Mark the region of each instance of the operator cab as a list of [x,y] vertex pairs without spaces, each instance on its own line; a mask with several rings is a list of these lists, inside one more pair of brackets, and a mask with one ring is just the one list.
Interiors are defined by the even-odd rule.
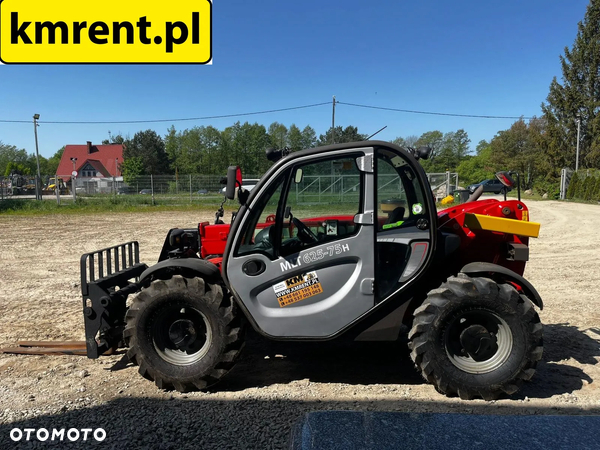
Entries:
[[[375,141],[317,148],[293,153],[279,159],[249,195],[238,188],[238,194],[242,204],[230,232],[234,236],[229,241],[224,257],[223,274],[232,291],[257,322],[257,327],[268,335],[285,337],[332,336],[379,304],[399,295],[426,267],[432,253],[434,235],[429,231],[437,213],[425,174],[411,153],[391,144]],[[231,185],[240,184],[241,173],[231,170]],[[306,318],[318,316],[324,318],[315,322]],[[279,321],[267,320],[272,316],[280,317]]]

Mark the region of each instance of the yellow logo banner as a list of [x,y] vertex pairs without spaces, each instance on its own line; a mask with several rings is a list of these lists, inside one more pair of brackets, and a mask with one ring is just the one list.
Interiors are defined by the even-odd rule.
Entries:
[[58,63],[179,63],[210,64],[212,59],[212,0],[179,0],[171,2],[159,2],[151,0],[104,0],[100,1],[46,0],[1,0],[0,5],[0,60],[5,64]]

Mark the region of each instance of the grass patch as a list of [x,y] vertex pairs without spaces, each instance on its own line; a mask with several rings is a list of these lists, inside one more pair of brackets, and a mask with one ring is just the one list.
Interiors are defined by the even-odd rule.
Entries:
[[[75,203],[71,197],[62,196],[60,206],[55,199],[39,201],[28,199],[19,199],[13,198],[0,201],[0,214],[7,215],[22,215],[27,216],[59,214],[77,214],[88,213],[93,214],[111,212],[139,212],[162,211],[180,211],[217,210],[223,197],[204,197],[194,196],[191,203],[189,197],[165,196],[156,196],[153,203],[151,196],[137,195],[125,196],[103,195],[86,197],[78,197]],[[228,201],[225,206],[228,209],[237,208],[236,204]]]

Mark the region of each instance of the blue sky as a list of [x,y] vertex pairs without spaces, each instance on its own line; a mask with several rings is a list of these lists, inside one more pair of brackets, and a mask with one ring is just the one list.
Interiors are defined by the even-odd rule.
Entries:
[[[394,108],[465,114],[524,116],[540,115],[540,104],[545,100],[552,77],[561,77],[559,55],[574,42],[578,22],[583,19],[588,0],[529,0],[383,1],[331,0],[279,1],[215,1],[213,7],[213,66],[107,65],[103,66],[49,65],[0,66],[0,120],[31,120],[34,113],[40,113],[39,142],[41,155],[48,157],[65,144],[99,143],[111,133],[133,134],[149,127],[163,136],[171,123],[79,125],[47,124],[43,121],[121,121],[197,117],[275,109],[331,101],[333,94],[339,101]],[[490,140],[498,131],[508,128],[514,120],[490,120],[431,116],[381,111],[337,105],[336,125],[356,125],[360,132],[370,134],[387,125],[377,138],[387,140],[437,129],[445,133],[464,127],[472,141],[472,149],[482,139]],[[331,105],[249,117],[173,123],[178,130],[206,124],[223,129],[238,120],[269,124],[275,120],[284,124],[311,125],[320,135],[331,125]],[[34,152],[33,124],[0,123],[0,141]]]

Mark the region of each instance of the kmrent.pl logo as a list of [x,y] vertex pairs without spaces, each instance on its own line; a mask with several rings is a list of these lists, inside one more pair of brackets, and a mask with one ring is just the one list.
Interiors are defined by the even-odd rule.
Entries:
[[143,0],[109,0],[82,2],[78,0],[59,0],[51,2],[44,0],[0,0],[0,60],[6,64],[41,63],[192,63],[201,64],[212,63],[212,0],[179,0],[175,2],[162,2]]
[[10,432],[10,437],[13,442],[28,441],[32,441],[37,440],[42,442],[63,441],[70,442],[81,441],[90,441],[94,440],[100,442],[106,440],[106,433],[104,429],[100,428],[93,429],[89,428],[78,429],[74,428],[67,429],[63,428],[59,429],[54,429],[38,428],[40,429],[28,428],[21,429],[17,428],[13,428]]

